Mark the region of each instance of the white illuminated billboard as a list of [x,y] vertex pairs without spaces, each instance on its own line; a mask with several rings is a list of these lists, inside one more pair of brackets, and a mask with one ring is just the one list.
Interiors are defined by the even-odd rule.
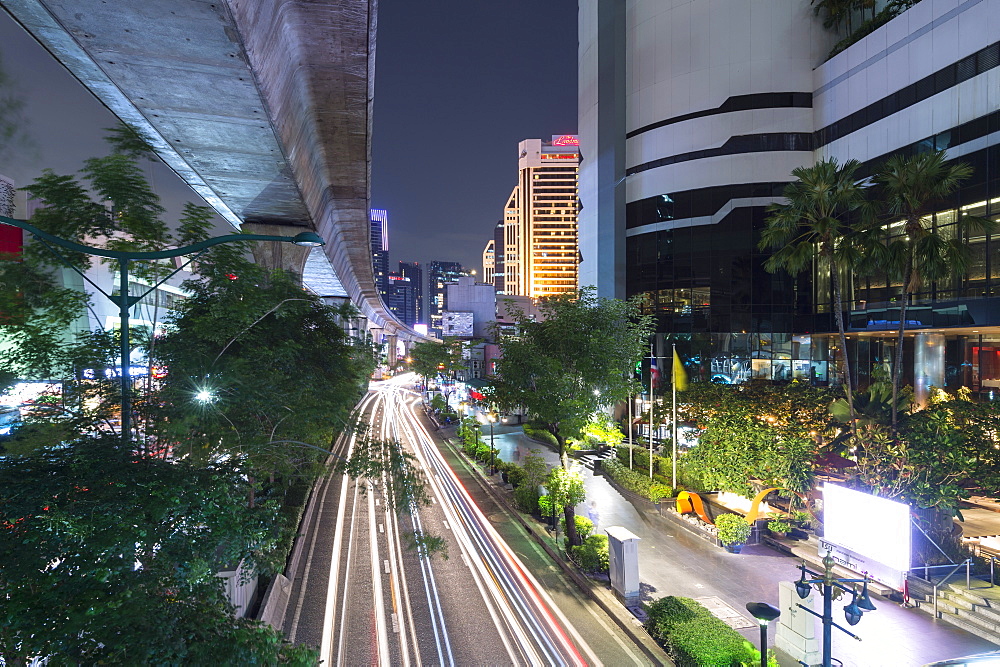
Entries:
[[905,572],[910,569],[911,547],[910,510],[909,505],[831,484],[825,484],[823,489],[824,499],[824,540],[898,571]]

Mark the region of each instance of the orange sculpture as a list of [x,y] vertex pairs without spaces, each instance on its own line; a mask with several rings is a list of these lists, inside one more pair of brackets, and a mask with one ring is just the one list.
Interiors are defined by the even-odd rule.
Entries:
[[676,507],[679,514],[695,513],[704,521],[711,525],[715,524],[706,514],[701,498],[697,493],[687,491],[683,491],[678,494]]

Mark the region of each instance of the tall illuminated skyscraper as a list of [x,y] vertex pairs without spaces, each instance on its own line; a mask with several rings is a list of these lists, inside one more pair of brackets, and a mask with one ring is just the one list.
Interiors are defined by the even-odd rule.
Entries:
[[536,297],[550,296],[577,289],[578,256],[577,235],[577,174],[580,160],[579,143],[576,135],[560,135],[547,142],[539,139],[529,139],[519,142],[518,181],[508,200],[504,215],[503,260],[503,293]]
[[376,285],[383,303],[387,302],[389,287],[388,250],[389,246],[388,235],[388,220],[387,211],[382,209],[370,209],[370,240],[372,255],[372,263]]

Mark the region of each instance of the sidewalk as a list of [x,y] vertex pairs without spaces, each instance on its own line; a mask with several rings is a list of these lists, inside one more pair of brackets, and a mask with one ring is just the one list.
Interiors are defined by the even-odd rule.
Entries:
[[[647,602],[668,595],[711,599],[704,601],[714,605],[725,604],[742,617],[744,628],[737,629],[756,646],[759,641],[759,629],[744,608],[747,602],[778,603],[778,582],[798,580],[798,560],[763,545],[745,546],[741,554],[731,554],[673,524],[663,517],[639,512],[602,477],[593,475],[593,461],[585,460],[582,467],[588,499],[576,509],[586,517],[591,501],[596,501],[599,514],[598,531],[614,525],[623,526],[641,538],[639,545],[639,561],[643,600]],[[832,655],[849,667],[918,667],[927,663],[997,649],[992,643],[912,609],[904,608],[886,599],[875,599],[877,611],[869,613],[852,630],[863,639],[860,643],[834,628]],[[494,438],[501,460],[519,462],[534,449],[551,465],[558,465],[558,454],[545,446],[530,440],[515,426],[496,426]],[[835,622],[843,622],[841,608],[847,602],[834,602]],[[797,662],[783,659],[782,665],[794,666]],[[773,624],[768,638],[773,641]]]

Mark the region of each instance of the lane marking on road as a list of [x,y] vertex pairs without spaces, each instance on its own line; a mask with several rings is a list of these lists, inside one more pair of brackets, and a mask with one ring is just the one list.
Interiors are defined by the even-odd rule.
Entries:
[[384,561],[384,571],[386,574],[390,573],[390,562],[387,558]]
[[444,520],[443,524],[446,530],[451,530],[451,528],[448,522]]
[[384,524],[380,524],[382,523],[378,524],[379,532],[384,534],[385,530]]

